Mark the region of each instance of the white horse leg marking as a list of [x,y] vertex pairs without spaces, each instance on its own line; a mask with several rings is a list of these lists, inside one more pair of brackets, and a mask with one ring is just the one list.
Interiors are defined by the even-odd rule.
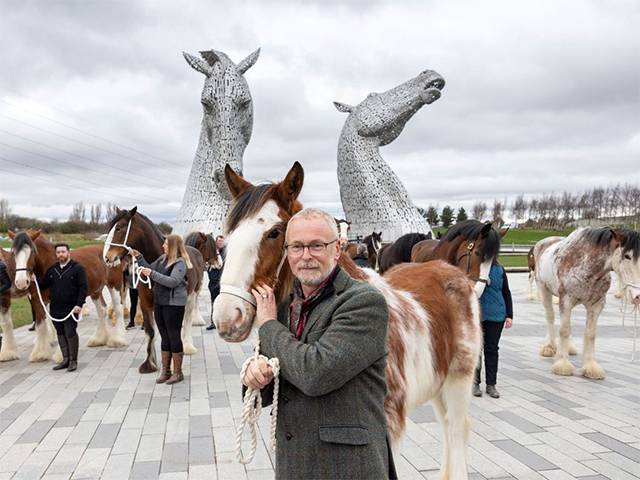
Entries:
[[44,322],[40,322],[36,324],[36,339],[31,353],[29,358],[30,362],[37,362],[46,361],[50,359],[54,356],[51,351],[51,347],[48,340],[48,325]]
[[471,377],[460,377],[456,378],[450,376],[444,383],[441,394],[446,410],[447,429],[449,454],[448,455],[448,476],[452,479],[459,479],[463,480],[468,478],[468,470],[466,454],[467,450],[469,422],[468,415],[469,408],[471,401]]
[[538,300],[539,298],[535,286],[535,275],[533,271],[530,271],[528,275],[528,289],[526,298],[529,300]]
[[58,345],[57,334],[53,322],[50,318],[45,311],[45,319],[43,323],[45,323],[47,327],[47,331],[48,339],[51,345],[60,346]]
[[449,430],[447,420],[447,411],[440,392],[431,401],[436,417],[442,428],[442,456],[440,460],[441,467],[440,468],[440,478],[443,479],[449,478],[449,468],[450,464],[449,453],[450,449],[449,442]]
[[575,368],[568,360],[570,340],[571,338],[571,311],[573,307],[571,299],[565,295],[560,298],[560,316],[561,320],[560,333],[560,344],[557,359],[552,368],[553,374],[568,376],[573,375]]
[[87,342],[87,346],[90,347],[102,346],[106,344],[108,337],[106,327],[106,310],[103,304],[104,301],[101,296],[97,299],[92,299],[93,302],[96,309],[97,315],[96,329],[94,333]]
[[541,284],[538,283],[539,292],[543,303],[547,325],[547,338],[541,350],[541,356],[546,357],[552,357],[556,354],[557,350],[555,322],[551,291]]
[[203,326],[208,324],[206,322],[200,311],[199,304],[199,291],[195,296],[195,301],[194,312],[192,322],[192,326]]
[[2,345],[0,349],[0,362],[5,361],[15,360],[19,358],[17,351],[16,343],[13,328],[13,324],[10,311],[8,308],[5,312],[0,307],[0,325],[3,335]]
[[586,377],[594,379],[605,379],[605,370],[596,362],[595,355],[595,344],[597,329],[597,322],[600,314],[604,307],[605,302],[604,300],[596,304],[587,307],[587,321],[584,334],[583,353],[583,362],[582,366],[577,373]]
[[194,317],[195,311],[196,298],[197,292],[193,292],[188,295],[183,323],[182,335],[183,347],[183,352],[188,355],[197,354],[197,350],[193,344],[192,331],[192,321]]
[[108,347],[117,348],[127,346],[128,343],[125,337],[124,317],[123,312],[122,300],[118,289],[107,287],[112,301],[112,306],[115,318],[115,325],[112,325],[110,318],[106,325],[107,339],[106,344]]

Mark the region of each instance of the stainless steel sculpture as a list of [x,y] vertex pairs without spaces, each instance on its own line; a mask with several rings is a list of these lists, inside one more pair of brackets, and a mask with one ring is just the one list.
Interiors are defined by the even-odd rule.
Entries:
[[337,171],[343,208],[347,220],[351,222],[351,234],[363,236],[382,231],[384,241],[392,241],[404,234],[412,232],[429,233],[432,228],[412,203],[404,186],[380,155],[379,147],[389,144],[399,136],[408,120],[424,105],[436,101],[440,96],[445,83],[443,78],[434,71],[426,70],[411,80],[383,93],[371,93],[356,107],[337,102],[333,103],[339,111],[349,113],[341,134],[338,146]]
[[230,198],[224,177],[224,168],[227,163],[238,173],[242,173],[242,160],[244,151],[251,138],[253,119],[252,99],[248,85],[243,75],[257,61],[260,51],[258,49],[236,65],[223,52],[212,50],[200,52],[201,58],[183,52],[186,62],[193,68],[206,76],[201,96],[204,113],[198,147],[187,184],[181,207],[177,216],[174,233],[183,234],[193,231],[199,231],[216,234],[222,233],[225,219],[230,202]]

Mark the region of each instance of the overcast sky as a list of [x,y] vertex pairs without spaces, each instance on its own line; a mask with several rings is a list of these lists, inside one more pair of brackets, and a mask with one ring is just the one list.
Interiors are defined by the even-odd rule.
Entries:
[[0,26],[0,198],[8,199],[14,212],[32,217],[67,219],[74,201],[135,206],[155,220],[174,222],[195,153],[203,113],[199,99],[204,77],[185,64],[181,51],[221,50],[237,62],[261,46],[260,60],[245,74],[254,100],[254,134],[244,156],[244,172],[251,181],[280,179],[297,159],[307,172],[302,198],[304,204],[323,207],[338,215],[341,211],[336,170],[336,146],[346,115],[335,111],[333,100],[357,105],[369,92],[387,90],[429,68],[438,71],[447,81],[441,99],[417,112],[398,139],[380,151],[403,182],[416,206],[471,206],[476,200],[513,199],[517,195],[568,190],[576,192],[598,185],[640,181],[640,3],[634,0],[522,1],[330,1],[302,2],[46,1],[23,1],[3,2]]

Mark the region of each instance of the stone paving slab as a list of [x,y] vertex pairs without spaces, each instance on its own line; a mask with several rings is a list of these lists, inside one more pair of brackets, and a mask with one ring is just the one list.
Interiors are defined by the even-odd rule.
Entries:
[[[136,369],[145,357],[145,337],[138,328],[125,333],[131,345],[123,349],[89,348],[83,346],[96,324],[93,311],[80,325],[81,346],[79,370],[73,373],[51,371],[52,362],[28,363],[28,357],[34,337],[25,327],[15,330],[20,360],[0,364],[0,479],[101,479],[273,479],[273,459],[264,441],[269,428],[268,412],[260,419],[261,438],[254,463],[243,467],[234,460],[235,429],[242,408],[238,375],[243,360],[252,353],[252,340],[239,344],[228,344],[203,327],[194,327],[194,343],[200,352],[184,359],[186,382],[172,386],[155,384],[155,376],[141,376]],[[620,303],[610,295],[598,328],[597,355],[608,376],[605,381],[593,381],[580,377],[554,377],[550,372],[552,360],[538,356],[546,331],[541,302],[525,300],[527,274],[509,274],[514,296],[515,323],[513,329],[504,331],[501,343],[499,380],[501,399],[473,398],[469,457],[472,479],[578,479],[583,480],[640,478],[640,361],[631,363],[632,323],[621,326]],[[418,407],[408,418],[406,434],[397,464],[401,479],[437,479],[441,453],[441,433],[431,406]],[[574,313],[573,331],[575,344],[581,348],[585,317],[585,310],[579,306]],[[209,302],[206,295],[200,303],[204,318],[209,318]],[[579,367],[581,358],[572,356],[572,362]]]

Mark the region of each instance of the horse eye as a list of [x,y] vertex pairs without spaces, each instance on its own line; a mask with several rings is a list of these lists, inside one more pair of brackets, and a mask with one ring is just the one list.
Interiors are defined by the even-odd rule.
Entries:
[[272,229],[268,236],[269,239],[274,239],[278,237],[280,233],[281,232],[277,229]]
[[632,259],[631,254],[626,254],[624,255],[625,259],[631,260]]

